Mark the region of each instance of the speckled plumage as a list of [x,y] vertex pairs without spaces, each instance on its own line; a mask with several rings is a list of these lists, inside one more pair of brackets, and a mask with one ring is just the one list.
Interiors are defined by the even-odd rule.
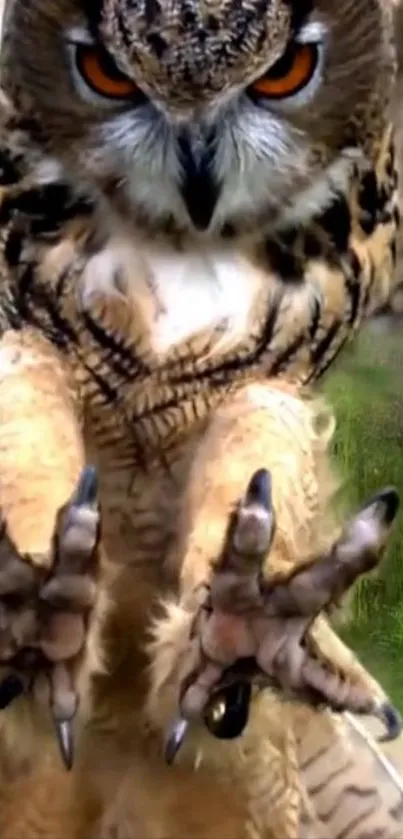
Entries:
[[[148,673],[144,642],[155,597],[174,585],[165,560],[178,535],[177,519],[196,449],[218,406],[244,383],[268,377],[301,387],[322,375],[367,315],[386,302],[394,282],[395,239],[399,220],[393,134],[388,111],[393,81],[394,60],[388,4],[379,0],[185,0],[8,0],[1,71],[4,94],[0,124],[0,332],[0,408],[12,375],[16,394],[7,415],[10,435],[0,428],[0,452],[15,452],[15,459],[3,456],[0,497],[17,550],[49,558],[49,531],[60,502],[74,486],[70,473],[86,460],[95,463],[99,471],[103,546],[116,575],[108,588],[107,663],[112,675],[95,679],[97,701],[72,780],[59,776],[47,732],[43,732],[44,777],[55,777],[55,799],[35,804],[35,818],[16,810],[12,784],[4,781],[0,825],[5,839],[23,830],[26,839],[55,836],[65,818],[69,835],[99,835],[124,839],[138,834],[146,839],[234,834],[246,816],[231,806],[232,790],[217,788],[219,773],[167,775],[145,715]],[[288,44],[316,42],[321,58],[310,87],[285,102],[258,101],[250,86],[280,60]],[[83,86],[74,58],[77,44],[97,44],[140,89],[128,101],[112,102]],[[35,801],[42,780],[32,770],[32,739],[22,738],[19,716],[4,715],[2,730],[4,779],[22,776],[21,789]],[[44,468],[35,470],[36,449],[17,442],[27,438],[27,412],[33,428],[44,428],[49,450]],[[316,515],[321,507],[320,493],[311,491],[308,475],[306,495]],[[151,811],[147,795],[165,797],[160,816]],[[248,824],[248,837],[266,836],[265,827]],[[56,393],[49,392],[49,369],[54,364]],[[39,515],[34,490],[40,484],[43,514]],[[195,807],[183,812],[182,802],[188,793]],[[256,744],[256,768],[267,764]],[[140,791],[132,812],[132,782]],[[56,382],[65,378],[69,385],[61,394]],[[222,532],[226,528],[228,506],[223,505]],[[213,796],[210,813],[203,805],[206,795]],[[288,453],[286,430],[281,443]]]

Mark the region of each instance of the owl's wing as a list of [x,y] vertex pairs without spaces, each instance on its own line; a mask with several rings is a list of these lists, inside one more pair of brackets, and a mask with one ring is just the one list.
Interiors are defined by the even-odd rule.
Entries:
[[[402,0],[392,0],[394,16],[397,56],[398,65],[395,89],[391,111],[394,120],[396,155],[396,166],[399,178],[398,203],[400,215],[403,209],[403,186],[402,182],[403,170],[403,4]],[[396,240],[396,260],[395,281],[391,287],[390,293],[385,301],[380,306],[375,308],[370,318],[376,330],[383,331],[393,330],[399,332],[403,329],[403,230],[399,229]]]

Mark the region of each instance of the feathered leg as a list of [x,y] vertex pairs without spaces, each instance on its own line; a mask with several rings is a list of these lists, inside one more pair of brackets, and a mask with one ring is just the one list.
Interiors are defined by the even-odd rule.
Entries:
[[[7,332],[0,341],[0,637],[0,721],[3,745],[12,764],[29,751],[37,731],[34,708],[50,706],[63,759],[69,768],[72,762],[72,723],[78,704],[78,682],[85,669],[89,621],[95,601],[98,564],[99,516],[96,475],[93,469],[84,468],[84,450],[78,419],[78,398],[66,367],[54,348],[33,331]],[[22,720],[31,717],[26,708],[33,710],[31,722],[33,731],[27,732]]]
[[[190,721],[203,718],[216,737],[238,736],[247,722],[252,683],[278,690],[281,696],[298,698],[315,705],[322,703],[334,709],[377,714],[385,723],[388,736],[397,736],[401,722],[381,689],[360,664],[350,668],[348,657],[337,653],[345,645],[335,646],[334,660],[329,664],[329,640],[322,657],[320,632],[314,633],[314,644],[310,645],[310,634],[320,613],[338,600],[360,575],[375,567],[381,557],[399,505],[395,490],[387,490],[364,507],[338,538],[324,539],[324,509],[328,493],[322,475],[329,433],[320,429],[309,404],[279,384],[247,387],[216,413],[197,456],[184,508],[183,561],[179,552],[180,597],[177,611],[168,610],[167,617],[156,625],[151,653],[153,677],[150,696],[150,713],[161,721],[163,703],[180,706],[181,717],[170,732],[167,745],[167,760],[172,760]],[[167,637],[176,638],[168,649]]]

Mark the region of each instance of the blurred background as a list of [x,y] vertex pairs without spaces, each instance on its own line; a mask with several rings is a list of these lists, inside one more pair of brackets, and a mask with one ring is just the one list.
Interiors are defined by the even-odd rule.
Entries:
[[[380,329],[370,326],[360,335],[355,347],[344,356],[337,368],[331,373],[322,387],[336,412],[337,424],[333,455],[342,479],[342,498],[348,502],[348,509],[357,507],[383,486],[390,484],[397,486],[403,502],[403,321],[400,330],[394,324],[389,331],[385,322]],[[403,515],[402,511],[391,543],[379,571],[358,583],[351,598],[341,614],[340,633],[379,680],[403,713]]]

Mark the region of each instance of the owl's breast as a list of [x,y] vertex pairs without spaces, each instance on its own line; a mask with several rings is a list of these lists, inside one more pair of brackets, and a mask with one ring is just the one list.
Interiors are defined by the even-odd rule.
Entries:
[[200,347],[200,340],[209,346],[209,355],[234,349],[246,339],[251,330],[256,310],[263,296],[267,298],[270,278],[250,257],[231,246],[177,247],[173,244],[116,237],[111,240],[105,250],[93,257],[87,265],[83,279],[84,302],[90,300],[98,292],[122,295],[133,314],[133,329],[156,362],[163,362],[183,352],[188,353],[190,344]]

